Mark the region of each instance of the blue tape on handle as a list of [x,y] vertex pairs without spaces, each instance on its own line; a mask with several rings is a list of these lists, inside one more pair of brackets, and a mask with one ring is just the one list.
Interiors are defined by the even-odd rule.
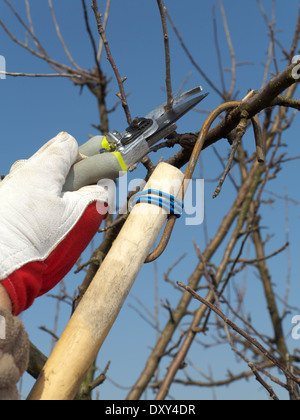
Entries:
[[171,202],[175,202],[176,203],[181,207],[183,207],[183,203],[177,198],[167,193],[154,189],[147,189],[149,190],[142,191],[136,194],[136,197],[142,196],[153,195],[151,194],[160,196],[158,197],[163,197],[170,200]]
[[148,189],[148,190],[137,193],[132,201],[132,205],[142,203],[153,204],[158,206],[166,210],[169,214],[174,215],[177,217],[181,217],[183,210],[184,206],[182,201],[171,195],[167,193],[158,190],[152,189]]

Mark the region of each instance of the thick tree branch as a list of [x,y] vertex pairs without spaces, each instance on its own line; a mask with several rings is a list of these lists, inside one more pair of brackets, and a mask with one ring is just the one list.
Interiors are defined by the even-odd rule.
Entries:
[[[256,91],[254,95],[246,96],[241,105],[232,110],[220,123],[209,131],[204,144],[203,150],[222,139],[227,138],[230,134],[238,125],[241,119],[241,115],[243,111],[247,112],[250,119],[262,111],[276,105],[287,106],[298,109],[299,104],[299,100],[292,100],[288,95],[281,95],[284,91],[294,85],[298,84],[299,80],[293,77],[293,70],[298,68],[299,62],[291,64],[283,71],[269,81],[269,82],[262,90]],[[196,139],[191,136],[189,137],[188,146],[185,141],[184,148],[167,161],[169,163],[178,167],[182,166],[189,160],[191,152],[197,139]],[[180,144],[180,135],[177,138],[177,144]],[[172,143],[176,144],[176,140]]]

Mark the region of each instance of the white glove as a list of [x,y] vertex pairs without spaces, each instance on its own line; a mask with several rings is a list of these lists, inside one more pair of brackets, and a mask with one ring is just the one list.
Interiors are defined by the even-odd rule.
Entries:
[[[9,174],[0,184],[0,281],[6,289],[12,301],[14,315],[18,314],[30,306],[36,297],[45,293],[55,286],[67,273],[73,266],[83,251],[94,236],[107,212],[104,204],[107,200],[107,193],[105,189],[97,185],[85,187],[75,192],[62,192],[66,177],[72,166],[80,157],[76,140],[66,132],[62,132],[52,139],[27,161],[20,161],[14,164]],[[99,205],[98,201],[104,203],[100,211]]]

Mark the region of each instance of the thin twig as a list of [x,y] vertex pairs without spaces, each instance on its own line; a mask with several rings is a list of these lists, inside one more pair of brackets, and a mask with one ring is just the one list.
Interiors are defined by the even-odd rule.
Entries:
[[297,47],[299,42],[300,26],[300,2],[298,8],[298,13],[297,22],[296,26],[293,40],[289,55],[289,61],[291,61],[294,56],[296,52]]
[[287,243],[282,247],[276,251],[269,255],[263,257],[252,259],[247,260],[245,259],[241,259],[239,258],[237,262],[239,263],[250,264],[256,264],[259,262],[264,261],[268,259],[272,258],[282,252],[288,248],[289,248],[290,243],[289,242],[285,242]]
[[97,54],[97,49],[94,37],[93,36],[92,31],[90,26],[89,21],[85,0],[82,0],[82,2],[84,17],[86,28],[87,31],[91,41],[94,57],[96,67],[97,67],[99,77],[101,80],[102,73],[98,59]]
[[222,312],[218,307],[207,300],[203,298],[193,290],[193,289],[181,282],[176,283],[184,289],[189,292],[192,296],[210,309],[214,312],[231,328],[244,338],[255,347],[267,358],[277,366],[286,376],[299,385],[300,383],[300,378],[298,378],[291,372],[272,354],[265,348],[255,339],[248,335],[245,331],[241,329],[226,316]]
[[[111,2],[111,0],[107,0],[105,14],[104,13],[104,18],[103,25],[105,31],[106,29],[107,23],[108,21],[109,13]],[[97,60],[100,64],[100,61],[103,49],[103,41],[101,37],[100,36],[98,51],[97,56]]]
[[224,321],[224,326],[227,338],[231,347],[232,351],[236,353],[238,357],[239,357],[246,362],[254,375],[256,379],[267,391],[272,399],[278,401],[279,399],[275,393],[272,387],[270,386],[266,383],[258,372],[259,368],[252,362],[242,353],[235,347],[232,337],[229,330],[228,324]]
[[[275,28],[276,24],[275,17],[275,2],[276,1],[272,0],[272,22],[270,22],[265,11],[263,6],[260,0],[257,0],[258,5],[265,22],[268,27],[270,31],[270,44],[269,51],[268,55],[270,60],[273,56],[274,67],[277,75],[279,72],[279,70],[276,56],[275,43],[276,43],[275,38]],[[270,65],[270,61],[269,59],[269,63]]]
[[109,361],[106,366],[104,370],[98,377],[87,383],[83,383],[81,386],[80,392],[80,396],[78,399],[82,400],[85,396],[89,396],[91,392],[92,391],[106,380],[108,371],[111,363],[111,361]]
[[52,336],[55,341],[58,341],[59,339],[59,337],[53,332],[44,326],[40,326],[39,329],[47,333],[51,336]]
[[[79,79],[86,80],[83,76],[79,74],[59,73],[48,74],[30,73],[16,73],[12,72],[0,71],[0,75],[5,75],[15,77],[50,77],[48,78],[55,77],[66,77],[72,79]],[[94,79],[92,78],[90,79],[94,81]]]
[[263,142],[263,137],[259,117],[256,115],[251,119],[254,132],[255,141],[256,145],[256,149],[257,159],[259,163],[264,164],[265,162],[265,148]]
[[30,14],[30,10],[29,3],[26,4],[27,10],[27,14],[29,17],[29,21],[30,27],[28,27],[24,21],[17,12],[12,5],[9,0],[4,0],[7,5],[11,10],[21,24],[31,36],[32,37],[35,44],[38,49],[43,55],[48,56],[44,48],[41,44],[37,38],[34,33],[31,19]]
[[67,56],[72,64],[76,69],[80,71],[82,70],[76,63],[71,55],[61,34],[59,26],[57,21],[56,18],[53,7],[52,0],[48,0],[49,6],[51,13],[52,18],[55,28],[56,32],[58,37]]
[[278,95],[277,98],[274,99],[271,105],[272,106],[278,105],[280,106],[293,108],[297,110],[300,110],[300,100],[298,99],[296,99],[290,98],[284,95]]
[[217,187],[213,195],[213,198],[215,198],[220,194],[222,187],[229,172],[231,168],[234,157],[238,147],[240,146],[242,137],[244,136],[247,126],[248,115],[246,113],[241,119],[241,120],[237,128],[237,133],[227,164],[223,174]]
[[231,57],[232,62],[231,73],[231,84],[229,92],[227,94],[227,98],[228,100],[232,97],[236,81],[236,58],[235,53],[232,42],[229,29],[226,15],[222,0],[219,0],[219,5],[222,16],[224,28],[228,45]]
[[171,16],[167,10],[166,12],[167,18],[168,18],[175,33],[183,49],[193,65],[201,75],[204,79],[218,95],[222,98],[223,98],[223,94],[215,85],[209,78],[203,70],[197,63],[192,55],[184,42],[182,37],[179,32]]
[[218,27],[216,19],[215,6],[214,4],[213,7],[212,11],[213,19],[214,33],[215,45],[217,54],[219,69],[223,93],[223,97],[225,100],[226,94],[226,88],[225,84],[224,71],[222,63],[222,57],[218,39]]
[[34,29],[31,16],[29,0],[25,0],[26,9],[27,13],[27,17],[31,31],[33,32],[31,33],[34,33]]
[[132,120],[129,109],[125,92],[123,83],[127,79],[121,78],[121,77],[116,65],[112,57],[111,51],[109,46],[104,28],[102,24],[101,14],[99,12],[97,1],[93,0],[92,8],[94,12],[97,23],[98,31],[103,41],[104,46],[107,54],[107,58],[111,65],[116,77],[119,86],[120,92],[120,100],[121,98],[123,108],[125,112],[128,124],[131,124]]
[[166,81],[167,99],[167,104],[165,108],[167,112],[168,111],[171,110],[173,106],[173,96],[171,78],[171,65],[170,52],[169,39],[167,23],[166,14],[166,7],[164,4],[163,0],[157,0],[158,5],[161,17],[163,32],[164,41],[165,55],[166,78],[165,81]]
[[[12,33],[6,26],[2,20],[0,20],[0,24],[4,30],[15,43],[24,48],[28,51],[33,55],[45,61],[53,68],[59,72],[69,72],[70,79],[74,75],[78,75],[78,71],[70,67],[56,61],[49,57],[40,43],[38,43],[39,47],[39,52],[33,49],[26,43],[21,42],[18,38],[15,37]],[[83,70],[81,75],[87,75],[91,76],[93,73]],[[25,26],[29,30],[31,35],[35,37],[32,33],[31,29]]]

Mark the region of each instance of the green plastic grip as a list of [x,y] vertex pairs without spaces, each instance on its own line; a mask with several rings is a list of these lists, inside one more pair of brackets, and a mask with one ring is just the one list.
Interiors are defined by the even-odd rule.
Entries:
[[111,179],[113,180],[122,176],[127,169],[121,156],[118,152],[114,153],[107,152],[88,157],[73,165],[66,179],[66,182],[62,191],[76,191],[85,186],[97,184],[100,179]]

